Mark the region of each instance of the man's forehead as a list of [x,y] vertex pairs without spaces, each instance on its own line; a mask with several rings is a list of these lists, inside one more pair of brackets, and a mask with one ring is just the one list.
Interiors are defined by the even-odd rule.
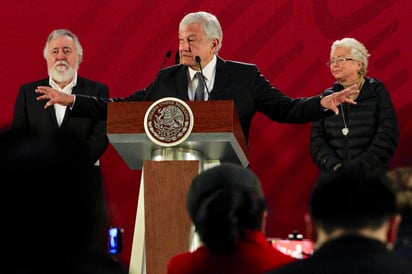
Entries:
[[50,40],[49,44],[49,48],[74,48],[74,42],[72,38],[67,36],[60,36],[62,37],[57,37]]
[[187,24],[186,26],[179,30],[179,34],[185,33],[186,35],[191,34],[196,34],[200,35],[204,33],[204,31],[202,25],[198,23],[190,23],[192,24]]

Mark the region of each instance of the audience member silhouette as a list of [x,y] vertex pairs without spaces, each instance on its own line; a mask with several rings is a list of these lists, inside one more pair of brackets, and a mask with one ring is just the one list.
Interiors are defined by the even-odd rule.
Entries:
[[2,197],[0,201],[0,207],[2,219],[1,232],[1,264],[3,269],[9,269],[7,273],[47,273],[116,274],[127,273],[121,264],[112,258],[107,252],[107,230],[109,220],[104,202],[100,197],[93,180],[92,164],[87,159],[85,144],[68,133],[63,131],[53,139],[44,139],[33,133],[14,129],[2,129],[0,133],[0,180],[2,187]]
[[272,271],[271,274],[298,273],[328,274],[375,273],[385,273],[398,274],[412,273],[412,263],[394,254],[391,248],[396,239],[396,235],[401,218],[397,211],[396,198],[395,193],[384,170],[368,168],[363,164],[348,162],[335,172],[326,172],[322,174],[313,189],[309,204],[309,213],[307,217],[309,231],[312,231],[315,242],[315,251],[309,259],[303,259]]
[[397,199],[399,211],[402,215],[402,219],[401,223],[399,227],[398,236],[394,246],[394,251],[395,253],[405,257],[412,262],[412,167],[398,167],[388,172],[388,175],[391,181],[396,192]]
[[250,170],[234,164],[225,163],[207,170],[195,177],[187,194],[187,208],[192,221],[203,245],[198,248],[193,252],[188,252],[176,255],[169,260],[166,273],[193,274],[219,273],[250,274],[262,273],[270,269],[296,260],[272,247],[264,235],[265,221],[267,215],[264,196],[257,176]]

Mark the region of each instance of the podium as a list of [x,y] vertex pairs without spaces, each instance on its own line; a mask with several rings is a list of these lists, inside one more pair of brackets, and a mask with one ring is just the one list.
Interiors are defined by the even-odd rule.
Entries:
[[171,256],[189,250],[190,238],[193,233],[191,222],[186,209],[185,199],[187,191],[191,181],[197,174],[210,166],[216,165],[222,162],[234,162],[246,167],[249,163],[247,157],[248,149],[233,101],[191,101],[186,103],[193,112],[194,122],[190,135],[181,143],[172,147],[166,147],[156,144],[147,136],[144,125],[146,112],[154,102],[114,102],[108,103],[107,123],[107,134],[110,142],[130,169],[142,170],[137,210],[135,217],[135,223],[129,270],[130,274],[145,273],[152,274],[165,273],[167,262]]

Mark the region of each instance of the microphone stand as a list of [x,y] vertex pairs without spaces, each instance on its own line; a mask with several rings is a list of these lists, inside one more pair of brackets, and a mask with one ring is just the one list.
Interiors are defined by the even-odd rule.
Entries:
[[206,90],[209,97],[210,93],[208,89],[208,87],[206,83],[202,68],[201,63],[201,58],[199,56],[195,56],[195,60],[199,67],[200,68],[200,72],[202,77],[201,76],[204,85],[206,88]]
[[153,84],[147,91],[142,101],[146,101],[146,100],[148,96],[152,91],[154,88],[158,86],[159,78],[161,70],[163,69],[165,64],[170,57],[172,52],[169,49],[166,54],[162,64],[158,72],[157,73],[155,80],[153,83]]

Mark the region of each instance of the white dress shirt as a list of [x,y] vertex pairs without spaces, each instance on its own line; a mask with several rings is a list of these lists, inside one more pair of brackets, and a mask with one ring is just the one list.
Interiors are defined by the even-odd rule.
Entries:
[[[213,58],[202,70],[204,76],[207,89],[205,89],[205,95],[204,100],[208,100],[209,96],[208,92],[212,91],[214,84],[216,71],[216,67],[217,59],[215,54]],[[195,76],[196,72],[199,72],[195,70],[194,70],[189,67],[189,77],[188,92],[189,100],[194,100],[195,95],[195,91],[198,84],[198,80]]]
[[[73,87],[77,84],[77,73],[76,73],[72,81],[62,89],[52,78],[49,78],[49,85],[53,88],[59,91],[69,94],[73,93],[72,92]],[[64,117],[67,106],[63,106],[58,104],[54,104],[55,111],[56,115],[57,122],[59,127],[60,127]]]

